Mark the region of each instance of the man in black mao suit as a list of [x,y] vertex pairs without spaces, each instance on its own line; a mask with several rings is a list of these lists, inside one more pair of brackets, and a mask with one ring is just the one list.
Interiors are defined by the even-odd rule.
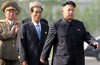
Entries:
[[[22,24],[21,25],[19,33],[18,43],[19,45],[19,59],[21,63],[21,65],[28,65],[26,64],[31,65],[40,65],[41,64],[39,59],[40,59],[41,52],[44,45],[45,40],[48,32],[48,26],[44,23],[39,21],[42,21],[40,20],[41,18],[43,9],[42,8],[40,3],[36,1],[34,1],[30,3],[30,13],[31,19],[26,22]],[[39,31],[38,31],[36,26],[39,26]],[[38,35],[38,33],[40,30],[40,35]]]
[[72,1],[67,1],[67,2],[63,4],[62,11],[62,13],[63,17],[59,20],[51,25],[49,28],[49,30],[47,38],[45,44],[43,48],[43,50],[41,54],[40,61],[45,64],[47,59],[50,52],[51,47],[53,46],[53,52],[52,65],[85,65],[84,60],[84,55],[83,42],[85,41],[94,46],[97,48],[98,48],[98,44],[94,38],[88,33],[90,32],[87,32],[82,22],[78,20],[74,19],[73,20],[74,16],[75,8],[76,6],[74,2]]

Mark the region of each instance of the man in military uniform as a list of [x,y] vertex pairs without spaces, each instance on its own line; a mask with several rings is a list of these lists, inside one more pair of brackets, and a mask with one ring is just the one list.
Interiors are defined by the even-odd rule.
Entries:
[[18,5],[15,1],[6,1],[8,2],[4,2],[1,7],[3,12],[4,12],[5,18],[4,20],[0,20],[0,65],[19,65],[18,56],[18,54],[16,48],[16,43],[17,35],[19,28],[19,26],[17,20],[18,14],[20,13],[20,9]]

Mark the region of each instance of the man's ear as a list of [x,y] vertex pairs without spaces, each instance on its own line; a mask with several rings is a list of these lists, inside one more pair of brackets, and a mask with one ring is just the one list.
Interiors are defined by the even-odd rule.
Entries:
[[62,13],[64,8],[64,6],[61,11]]

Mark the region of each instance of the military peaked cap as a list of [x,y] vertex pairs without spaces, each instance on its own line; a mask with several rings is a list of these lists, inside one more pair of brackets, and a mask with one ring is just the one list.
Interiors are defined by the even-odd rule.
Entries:
[[1,7],[3,12],[5,12],[5,10],[9,10],[12,9],[17,11],[17,13],[20,13],[20,8],[17,3],[18,2],[12,1],[7,1],[3,3]]

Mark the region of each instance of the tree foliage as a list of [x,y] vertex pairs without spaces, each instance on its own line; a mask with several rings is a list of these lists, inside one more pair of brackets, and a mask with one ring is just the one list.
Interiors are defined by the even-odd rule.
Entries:
[[[82,23],[85,23],[85,25],[88,31],[95,36],[100,35],[99,31],[100,33],[100,23],[99,25],[100,21],[98,20],[100,20],[99,16],[100,18],[100,11],[99,13],[100,9],[100,5],[99,7],[100,1],[100,0],[92,0],[88,2],[88,0],[85,1],[85,0],[84,1],[86,2],[81,2],[81,0],[73,0],[76,2],[77,6],[76,10],[76,14],[75,18],[80,20],[84,22]],[[67,0],[36,0],[39,1],[43,4],[42,5],[44,10],[43,13],[43,18],[47,19],[49,22],[49,24],[51,24],[55,21],[61,18],[62,16],[61,12],[62,4],[63,3]],[[25,18],[29,17],[29,3],[34,0],[15,0],[13,1],[17,1],[21,8],[21,13],[19,15],[19,19],[20,21]],[[2,3],[8,0],[1,0],[0,3],[0,7]],[[0,9],[0,15],[3,15],[3,13]],[[3,19],[4,17],[5,16],[0,16],[0,19]]]

